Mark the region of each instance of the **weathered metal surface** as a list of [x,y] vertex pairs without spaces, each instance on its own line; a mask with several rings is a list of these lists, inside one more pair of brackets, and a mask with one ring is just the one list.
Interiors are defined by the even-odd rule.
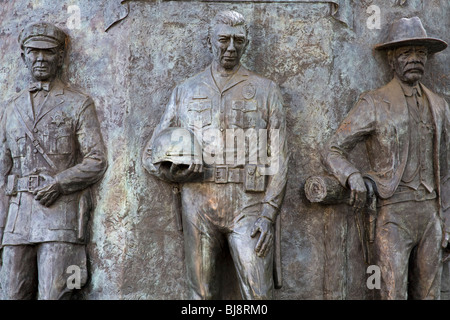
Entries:
[[35,297],[42,299],[53,299],[70,298],[73,290],[69,287],[67,269],[75,266],[78,270],[78,289],[86,283],[87,278],[85,245],[87,241],[86,228],[92,209],[91,193],[89,187],[101,178],[107,167],[106,155],[94,104],[91,98],[62,82],[59,75],[63,62],[68,37],[62,30],[47,22],[38,22],[25,27],[19,34],[20,54],[30,74],[30,84],[5,104],[1,119],[0,173],[1,177],[0,199],[2,203],[0,217],[0,233],[3,263],[0,274],[3,299],[27,299]]
[[[78,297],[85,299],[182,299],[187,297],[182,234],[177,229],[172,210],[172,191],[170,186],[148,176],[141,166],[141,148],[152,134],[161,117],[173,87],[202,70],[212,62],[206,43],[208,19],[220,10],[233,9],[242,13],[249,21],[251,41],[242,62],[245,67],[279,84],[286,106],[290,160],[286,193],[281,212],[283,230],[281,235],[283,288],[275,291],[275,299],[352,299],[371,298],[373,291],[366,289],[367,275],[351,208],[344,204],[328,206],[309,203],[302,190],[308,176],[325,174],[318,152],[363,92],[379,87],[389,81],[392,75],[382,53],[372,51],[373,45],[386,39],[389,23],[401,17],[419,15],[429,35],[448,40],[450,5],[447,1],[383,1],[379,0],[354,2],[345,10],[353,23],[346,25],[331,17],[329,3],[245,2],[127,1],[130,10],[126,18],[105,31],[112,19],[105,19],[106,1],[81,0],[76,2],[24,1],[0,1],[1,35],[0,97],[2,102],[27,86],[29,77],[18,54],[17,34],[23,26],[32,21],[45,20],[64,28],[72,38],[63,77],[78,86],[94,100],[107,150],[109,167],[103,179],[93,190],[95,208],[89,227],[88,263],[91,279]],[[423,84],[450,99],[450,66],[447,62],[450,54],[447,50],[429,59]],[[368,20],[373,15],[370,4],[380,8],[380,29],[368,28]],[[358,147],[349,158],[360,159],[366,151]],[[78,5],[80,16],[79,25],[71,25],[77,16],[71,4]],[[228,256],[224,257],[223,269],[233,269]],[[232,274],[226,281],[232,286],[236,280]],[[237,297],[239,290],[230,290],[229,297]]]
[[[379,294],[381,299],[440,299],[442,262],[441,256],[448,243],[449,226],[446,218],[447,200],[450,192],[447,181],[449,174],[448,165],[450,157],[450,110],[445,100],[428,89],[421,82],[427,60],[430,55],[446,49],[447,43],[437,38],[428,36],[418,17],[399,19],[392,23],[386,42],[376,45],[374,49],[386,51],[389,63],[394,73],[393,78],[386,86],[363,94],[325,146],[323,153],[323,161],[327,168],[339,181],[342,186],[351,190],[349,204],[354,207],[361,238],[365,257],[368,263],[374,263],[380,268],[381,282]],[[370,167],[367,171],[359,169],[360,161],[350,162],[346,155],[360,142],[365,143]],[[378,198],[378,205],[372,204],[365,214],[367,195],[369,191],[368,186],[372,187],[371,194]],[[369,262],[367,237],[374,247],[374,262]],[[372,215],[371,226],[363,232],[363,217]],[[363,176],[371,182],[366,185]]]

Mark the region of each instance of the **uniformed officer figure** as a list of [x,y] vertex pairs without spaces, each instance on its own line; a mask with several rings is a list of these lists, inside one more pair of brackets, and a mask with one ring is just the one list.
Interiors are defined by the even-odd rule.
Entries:
[[[4,299],[69,299],[73,288],[86,282],[87,278],[85,244],[85,230],[91,205],[90,186],[101,178],[107,166],[104,146],[94,104],[91,98],[71,88],[59,79],[59,72],[62,66],[68,37],[63,31],[51,24],[43,22],[27,26],[19,36],[23,59],[31,74],[32,84],[8,102],[1,118],[0,135],[0,178],[2,198],[0,214],[0,229],[2,234],[3,260],[0,276],[2,295]],[[68,285],[68,277],[76,273],[82,276]]]
[[[440,295],[442,245],[447,246],[450,224],[443,214],[450,206],[450,173],[449,169],[450,151],[450,116],[448,104],[444,99],[427,88],[420,81],[425,70],[425,64],[429,55],[443,50],[448,46],[444,41],[428,36],[418,17],[399,19],[393,23],[386,43],[376,45],[375,49],[385,51],[394,75],[392,81],[379,89],[363,94],[324,148],[324,162],[342,185],[351,189],[351,203],[359,209],[365,205],[367,189],[363,177],[373,182],[378,199],[378,213],[374,241],[375,264],[381,268],[381,282],[380,298],[385,299],[438,299]],[[351,163],[347,158],[347,154],[359,141],[366,144],[370,170],[362,173],[357,163]],[[447,220],[444,235],[442,219]]]
[[[287,177],[287,156],[285,117],[281,93],[275,83],[248,70],[239,63],[248,43],[248,31],[243,15],[233,11],[225,11],[217,14],[213,20],[209,31],[208,44],[213,56],[212,64],[202,72],[190,78],[175,88],[161,120],[145,148],[142,165],[152,174],[170,181],[186,181],[182,186],[181,197],[187,279],[190,299],[220,299],[220,289],[216,283],[218,258],[224,248],[228,245],[237,273],[243,299],[272,299],[274,284],[273,275],[274,227],[284,195]],[[170,167],[152,164],[152,146],[155,139],[170,127],[181,127],[194,132],[204,148],[211,147],[211,132],[216,133],[215,162],[205,161],[201,165],[194,161],[185,168],[174,163]],[[279,165],[273,173],[265,175],[258,170],[262,168],[247,161],[243,164],[226,162],[220,155],[220,145],[224,146],[227,132],[240,129],[247,133],[251,128],[256,132],[261,129],[272,130],[278,132],[278,141],[269,138],[265,151]],[[245,153],[249,156],[257,142],[251,139],[251,146],[247,145]],[[199,174],[203,175],[200,180],[190,179]],[[231,152],[228,143],[225,151]],[[232,150],[232,155],[240,151]]]

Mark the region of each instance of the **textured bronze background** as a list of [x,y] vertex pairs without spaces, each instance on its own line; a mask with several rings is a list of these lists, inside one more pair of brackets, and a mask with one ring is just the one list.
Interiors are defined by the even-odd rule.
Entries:
[[[264,2],[128,1],[123,4],[107,1],[2,0],[0,4],[0,100],[4,101],[28,84],[28,75],[18,53],[17,34],[24,25],[34,20],[46,20],[64,28],[72,38],[65,75],[70,82],[78,85],[94,99],[108,153],[109,167],[102,181],[95,188],[95,210],[90,228],[91,241],[88,247],[91,278],[89,284],[79,295],[84,299],[184,299],[185,293],[182,234],[177,231],[171,209],[171,190],[169,186],[146,175],[140,163],[142,146],[151,135],[162,114],[174,85],[202,70],[212,61],[205,45],[208,20],[219,10],[233,9],[242,13],[249,21],[251,43],[242,62],[248,68],[276,82],[281,88],[287,109],[289,149],[291,153],[286,196],[282,209],[282,255],[284,286],[275,292],[275,299],[370,299],[372,292],[366,289],[366,272],[351,210],[346,204],[327,206],[309,203],[302,190],[308,176],[324,174],[318,152],[363,91],[379,87],[392,78],[382,53],[371,51],[374,44],[383,42],[390,22],[401,17],[419,16],[429,34],[449,42],[450,20],[450,4],[447,0],[369,1],[353,1],[347,8],[341,7],[347,14],[346,23],[330,15],[334,9],[329,2]],[[428,61],[424,84],[450,101],[450,51],[446,50]],[[368,29],[366,23],[371,14],[366,12],[369,5],[378,5],[381,10],[381,29]],[[67,30],[66,23],[71,15],[67,10],[69,5],[78,5],[81,13],[81,29]],[[443,284],[443,290],[449,290],[448,279]],[[114,21],[122,19],[104,32]],[[117,12],[111,2],[120,10],[128,10]]]

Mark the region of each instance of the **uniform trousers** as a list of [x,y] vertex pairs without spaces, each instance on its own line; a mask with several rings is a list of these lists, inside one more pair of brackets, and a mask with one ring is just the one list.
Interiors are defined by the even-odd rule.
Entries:
[[254,251],[259,237],[259,233],[252,239],[251,231],[254,224],[261,212],[261,197],[263,193],[244,193],[242,184],[234,183],[221,184],[209,183],[185,183],[182,189],[183,226],[189,300],[220,299],[220,289],[217,284],[217,262],[227,243],[236,269],[242,298],[251,300],[264,299],[273,299],[273,244],[264,257],[258,257]]
[[[85,245],[60,242],[46,242],[29,245],[8,245],[4,246],[2,256],[3,264],[0,273],[0,280],[2,295],[4,300],[27,300],[37,298],[43,300],[57,300],[70,298],[73,289],[69,289],[68,282],[70,276],[77,274],[72,270],[67,267],[72,266],[79,267],[80,275],[79,283],[81,287],[86,283],[87,279],[86,256]],[[72,287],[75,282],[71,283],[70,287]]]

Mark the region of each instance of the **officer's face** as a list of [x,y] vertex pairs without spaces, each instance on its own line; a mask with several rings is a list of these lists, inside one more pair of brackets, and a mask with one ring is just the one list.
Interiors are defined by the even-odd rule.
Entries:
[[424,72],[425,64],[427,60],[428,51],[426,47],[422,46],[406,46],[395,49],[392,53],[392,58],[391,63],[392,67],[400,80],[407,83],[413,84],[418,81],[422,78]]
[[211,37],[208,41],[213,54],[214,59],[219,65],[225,69],[232,69],[238,65],[248,43],[244,26],[242,25],[236,26],[232,26],[224,24],[219,24],[214,27]]
[[62,65],[62,50],[57,48],[43,49],[38,48],[26,47],[22,53],[22,57],[27,67],[30,71],[34,79],[40,81],[47,81],[52,79],[56,76],[58,68]]

